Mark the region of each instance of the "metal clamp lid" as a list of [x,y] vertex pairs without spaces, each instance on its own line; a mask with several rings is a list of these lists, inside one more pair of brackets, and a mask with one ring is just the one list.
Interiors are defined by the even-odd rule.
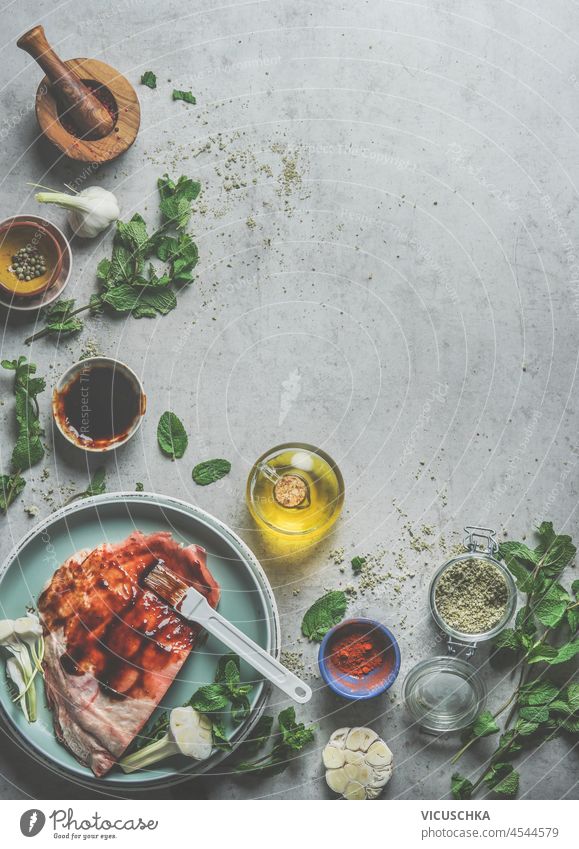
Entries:
[[466,536],[464,539],[464,545],[470,551],[481,551],[491,556],[497,552],[499,547],[496,538],[496,530],[477,526],[465,526],[464,529]]
[[470,659],[474,654],[478,645],[477,642],[468,642],[459,640],[451,636],[449,636],[447,640],[447,655],[453,655],[460,656],[466,659]]

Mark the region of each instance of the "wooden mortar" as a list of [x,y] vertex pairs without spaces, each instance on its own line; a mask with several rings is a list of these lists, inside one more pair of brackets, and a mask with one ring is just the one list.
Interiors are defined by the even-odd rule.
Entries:
[[[140,124],[140,106],[135,90],[125,77],[109,65],[94,59],[79,58],[63,62],[55,53],[47,42],[42,25],[27,31],[16,44],[31,55],[46,73],[36,93],[36,115],[42,134],[67,156],[76,160],[98,164],[113,160],[129,148],[136,138]],[[102,87],[115,103],[115,115],[111,114],[85,83],[87,81]],[[65,119],[77,133],[70,132],[60,118]]]

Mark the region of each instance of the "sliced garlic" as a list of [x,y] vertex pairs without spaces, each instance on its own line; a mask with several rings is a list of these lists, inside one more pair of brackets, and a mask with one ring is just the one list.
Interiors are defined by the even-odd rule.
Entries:
[[392,761],[392,754],[390,750],[382,740],[378,740],[371,745],[366,755],[367,762],[374,766],[384,766],[388,764]]
[[328,769],[337,769],[343,766],[345,762],[345,752],[333,745],[328,744],[323,751],[322,755],[324,766]]
[[328,770],[326,773],[326,781],[331,790],[342,795],[346,787],[350,780],[343,769],[338,769]]
[[340,728],[333,733],[322,754],[323,763],[326,768],[326,781],[331,790],[350,800],[377,799],[393,773],[393,758],[391,750],[373,730],[368,728]]
[[361,727],[355,727],[350,730],[346,740],[346,746],[349,750],[366,752],[372,743],[378,739],[378,735],[372,729]]
[[366,798],[366,792],[365,788],[363,784],[357,781],[350,781],[347,785],[343,793],[344,798],[350,800],[362,800]]
[[329,744],[341,749],[345,748],[346,742],[347,737],[350,731],[350,728],[341,728],[334,731],[330,738]]

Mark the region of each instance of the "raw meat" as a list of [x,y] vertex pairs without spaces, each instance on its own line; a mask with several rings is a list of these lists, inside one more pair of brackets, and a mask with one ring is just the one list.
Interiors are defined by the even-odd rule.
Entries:
[[45,686],[57,736],[83,765],[89,766],[98,777],[106,774],[139,732],[161,700],[197,641],[200,629],[185,623],[158,597],[140,586],[139,578],[159,560],[206,596],[211,606],[216,607],[220,596],[219,586],[207,568],[205,550],[194,545],[183,548],[166,531],[148,535],[136,531],[121,543],[100,545],[92,551],[81,551],[71,557],[57,570],[40,597],[38,608],[45,631]]

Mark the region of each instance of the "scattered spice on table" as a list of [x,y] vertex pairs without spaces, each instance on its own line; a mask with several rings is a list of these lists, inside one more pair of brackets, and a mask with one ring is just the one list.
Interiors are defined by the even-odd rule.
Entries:
[[483,633],[493,628],[505,613],[508,596],[506,581],[497,567],[482,560],[472,559],[452,564],[443,571],[437,582],[435,593],[435,601],[438,612],[446,624],[458,631],[470,634]]

